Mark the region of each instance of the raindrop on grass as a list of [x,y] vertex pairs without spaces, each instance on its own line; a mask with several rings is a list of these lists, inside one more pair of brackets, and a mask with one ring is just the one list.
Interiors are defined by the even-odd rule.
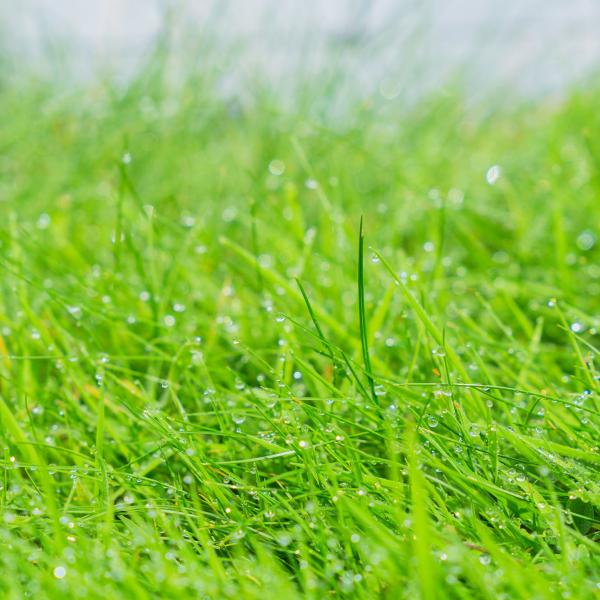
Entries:
[[63,579],[66,575],[67,571],[65,567],[60,565],[56,567],[55,567],[53,571],[53,574],[55,578],[59,579]]
[[287,533],[282,533],[277,536],[277,541],[280,546],[285,547],[286,547],[290,545],[293,539],[291,535]]
[[38,229],[43,230],[48,228],[51,222],[51,220],[50,216],[46,213],[41,213],[43,214],[40,214],[37,220],[36,225]]
[[184,227],[189,228],[193,227],[194,226],[196,221],[195,217],[194,217],[190,215],[183,215],[181,218],[181,223]]
[[488,168],[485,176],[486,180],[489,185],[493,185],[497,182],[501,175],[501,169],[499,165],[493,165]]
[[435,428],[437,427],[439,423],[437,418],[435,416],[431,415],[427,417],[427,423],[430,428]]
[[593,232],[589,230],[584,230],[586,231],[581,232],[576,241],[578,248],[583,251],[587,251],[591,249],[595,245],[596,241],[596,237]]
[[242,539],[245,535],[245,533],[242,529],[238,530],[232,534],[231,539],[234,541],[238,541]]
[[271,174],[275,176],[281,176],[285,171],[285,165],[283,161],[278,159],[273,159],[269,164],[268,169]]

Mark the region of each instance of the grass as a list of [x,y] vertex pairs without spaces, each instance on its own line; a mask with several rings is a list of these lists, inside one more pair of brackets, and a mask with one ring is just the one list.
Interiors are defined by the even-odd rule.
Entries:
[[2,87],[0,111],[7,116],[0,131],[0,373],[1,461],[0,592],[3,598],[424,598],[594,598],[599,591],[599,332],[600,117],[593,83],[558,100],[522,103],[501,111],[490,99],[473,107],[454,92],[428,98],[411,110],[376,98],[349,107],[342,120],[328,126],[326,114],[301,103],[287,110],[263,93],[241,103],[222,100],[207,82],[191,75],[173,92],[160,69],[144,71],[126,88],[106,83],[68,92],[38,81]]

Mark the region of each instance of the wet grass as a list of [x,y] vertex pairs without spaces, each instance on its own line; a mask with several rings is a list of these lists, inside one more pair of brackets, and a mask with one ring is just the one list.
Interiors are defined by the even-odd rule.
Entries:
[[333,125],[309,105],[283,109],[259,94],[244,102],[220,100],[206,83],[190,76],[177,92],[166,92],[159,73],[146,73],[124,90],[107,84],[70,93],[40,84],[5,87],[0,93],[1,114],[10,115],[0,129],[0,374],[1,462],[0,587],[2,598],[328,598],[593,598],[600,584],[598,541],[599,316],[600,120],[594,91],[573,91],[562,100],[493,111],[490,104],[469,108],[455,93],[430,98],[411,111],[381,99],[355,107]]

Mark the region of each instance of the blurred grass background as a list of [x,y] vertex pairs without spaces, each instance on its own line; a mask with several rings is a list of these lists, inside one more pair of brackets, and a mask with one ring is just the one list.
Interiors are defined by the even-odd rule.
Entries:
[[[260,66],[274,56],[268,31],[284,33],[273,13],[236,17],[264,47],[264,58],[242,35],[219,41],[235,4],[219,11],[194,22],[179,5],[166,6],[164,27],[124,56],[115,41],[116,62],[102,68],[78,42],[46,30],[37,50],[21,45],[8,14],[0,93],[0,251],[0,408],[2,449],[0,589],[6,598],[257,597],[594,598],[598,589],[598,316],[599,122],[594,61],[557,85],[534,81],[538,66],[562,43],[519,57],[531,66],[520,74],[496,79],[483,41],[468,52],[471,64],[436,72],[439,50],[419,33],[434,13],[404,10],[369,34],[363,5],[351,4],[353,28],[344,26],[346,12],[331,8],[334,37],[298,28],[299,46],[289,34],[275,70]],[[594,21],[584,18],[573,46],[584,45]],[[506,35],[519,54],[519,33]],[[75,11],[75,3],[58,4],[55,10]],[[580,67],[578,51],[564,65]],[[405,20],[422,24],[402,33]],[[457,3],[460,16],[468,14],[468,3]],[[297,22],[283,12],[290,33]]]

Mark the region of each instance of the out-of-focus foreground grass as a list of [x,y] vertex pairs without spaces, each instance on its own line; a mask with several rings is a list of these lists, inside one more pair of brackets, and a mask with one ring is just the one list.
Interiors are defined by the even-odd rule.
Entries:
[[[599,342],[600,117],[596,89],[573,91],[560,101],[531,103],[500,112],[466,105],[455,92],[428,98],[410,110],[382,102],[358,103],[331,127],[319,114],[332,90],[314,91],[292,109],[250,88],[242,101],[223,100],[206,80],[192,75],[175,89],[164,83],[165,70],[149,68],[125,87],[104,83],[74,92],[39,83],[4,86],[0,93],[0,332],[1,481],[0,486],[0,590],[3,598],[330,598],[592,598],[598,592]],[[364,243],[358,238],[360,217],[364,217]]]

